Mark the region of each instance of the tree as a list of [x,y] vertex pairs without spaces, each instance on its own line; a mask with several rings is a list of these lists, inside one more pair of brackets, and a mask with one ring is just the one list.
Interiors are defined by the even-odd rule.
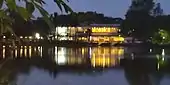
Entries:
[[157,33],[156,31],[155,34],[152,39],[152,42],[155,44],[160,44],[161,45],[166,44],[170,44],[170,33],[168,31],[161,29],[159,29]]
[[133,0],[131,5],[129,11],[144,11],[148,13],[150,13],[153,8],[155,3],[154,2],[153,0]]
[[161,8],[161,4],[159,3],[157,3],[153,9],[153,16],[156,16],[154,17],[159,16],[163,15],[163,9]]
[[[50,18],[49,20],[49,15],[47,11],[43,8],[43,5],[46,5],[45,0],[0,0],[0,26],[1,32],[0,30],[1,34],[0,32],[1,36],[2,34],[7,32],[8,31],[9,31],[14,34],[15,34],[12,28],[12,26],[15,22],[16,21],[14,17],[9,16],[9,14],[13,13],[13,12],[18,14],[20,16],[26,21],[28,21],[32,19],[33,17],[34,19],[33,13],[37,8],[39,12],[40,12],[43,17],[43,18],[50,27],[50,28],[54,28],[53,23],[52,25]],[[62,0],[54,0],[54,1],[58,7],[59,7],[61,11],[63,11],[63,7],[67,13],[72,12],[71,8]],[[22,3],[24,3],[23,6],[18,5],[17,2]]]
[[151,13],[154,7],[154,1],[152,0],[134,0],[131,5],[128,11],[127,10],[126,18],[123,24],[124,30],[123,28],[124,33],[129,34],[135,38],[137,38],[141,40],[145,40],[149,38],[153,33],[154,32],[153,25],[153,20],[154,20],[152,16],[151,17]]

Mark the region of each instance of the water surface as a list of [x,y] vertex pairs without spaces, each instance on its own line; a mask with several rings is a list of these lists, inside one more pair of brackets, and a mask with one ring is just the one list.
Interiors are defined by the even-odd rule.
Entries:
[[1,47],[0,54],[0,83],[6,85],[4,84],[15,85],[169,85],[170,81],[170,61],[169,57],[170,49],[164,49],[154,48],[156,49],[131,47],[127,48],[123,47],[83,47],[79,48],[57,47],[58,46],[53,47],[31,46],[23,46],[17,47],[13,50],[9,50],[7,46],[5,47]]

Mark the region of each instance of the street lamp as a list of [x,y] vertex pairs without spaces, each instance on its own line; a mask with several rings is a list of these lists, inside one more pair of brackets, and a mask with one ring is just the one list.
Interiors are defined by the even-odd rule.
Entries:
[[39,33],[35,33],[35,37],[36,39],[40,39],[40,34]]

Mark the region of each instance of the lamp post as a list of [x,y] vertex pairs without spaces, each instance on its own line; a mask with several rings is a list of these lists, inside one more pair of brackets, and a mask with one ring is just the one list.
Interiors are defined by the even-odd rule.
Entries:
[[35,33],[35,37],[36,41],[39,41],[40,37],[41,38],[39,33]]

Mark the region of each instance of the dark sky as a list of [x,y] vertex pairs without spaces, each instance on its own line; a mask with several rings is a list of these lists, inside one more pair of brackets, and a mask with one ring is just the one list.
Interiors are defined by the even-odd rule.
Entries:
[[[98,13],[103,13],[105,16],[120,17],[124,18],[124,16],[131,3],[131,0],[69,0],[70,2],[68,3],[71,8],[74,10],[72,11],[78,12],[93,11],[100,12]],[[57,7],[53,2],[53,0],[46,0],[47,4],[46,6],[45,4],[45,7],[48,11],[50,13],[56,12],[61,13]],[[170,14],[170,7],[169,3],[170,5],[170,0],[154,0],[161,3],[161,7],[163,8],[165,14]],[[38,13],[35,14],[38,15]]]

